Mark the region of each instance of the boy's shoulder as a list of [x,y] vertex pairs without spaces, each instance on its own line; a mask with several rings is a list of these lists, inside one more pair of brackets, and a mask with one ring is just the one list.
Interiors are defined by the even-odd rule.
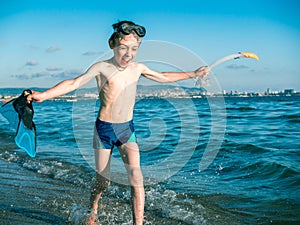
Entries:
[[111,63],[110,63],[106,60],[102,60],[104,61],[98,61],[94,63],[91,67],[96,68],[99,70],[102,70],[112,66]]
[[133,62],[132,61],[132,66],[138,67],[141,68],[145,66],[145,64],[141,62],[135,62],[137,61]]
[[94,65],[98,66],[103,66],[111,64],[107,61],[109,60],[101,60],[94,63]]

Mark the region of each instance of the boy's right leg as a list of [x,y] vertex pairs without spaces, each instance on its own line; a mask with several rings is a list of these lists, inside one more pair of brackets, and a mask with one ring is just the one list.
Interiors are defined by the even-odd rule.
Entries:
[[91,215],[89,219],[87,224],[94,224],[93,222],[95,221],[98,209],[98,202],[100,198],[103,191],[109,186],[110,182],[110,163],[112,150],[110,149],[96,149],[94,150],[95,154],[96,174],[96,179],[95,183],[92,188],[91,193],[90,199]]

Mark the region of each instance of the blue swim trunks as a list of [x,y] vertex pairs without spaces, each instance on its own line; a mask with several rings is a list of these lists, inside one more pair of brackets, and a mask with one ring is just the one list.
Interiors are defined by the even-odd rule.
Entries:
[[127,122],[121,123],[113,123],[102,121],[98,119],[97,119],[95,123],[94,138],[93,145],[94,149],[111,149],[115,146],[119,147],[123,144],[130,142],[136,142],[136,139],[134,125],[132,120]]

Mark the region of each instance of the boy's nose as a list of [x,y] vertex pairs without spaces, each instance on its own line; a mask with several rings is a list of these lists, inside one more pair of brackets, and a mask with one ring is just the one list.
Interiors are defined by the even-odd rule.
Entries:
[[130,49],[127,49],[126,54],[126,56],[131,56],[132,52]]

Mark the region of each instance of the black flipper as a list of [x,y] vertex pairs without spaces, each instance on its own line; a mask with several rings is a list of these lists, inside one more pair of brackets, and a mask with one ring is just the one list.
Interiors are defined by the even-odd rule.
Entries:
[[25,150],[28,155],[32,157],[36,157],[36,128],[33,119],[34,112],[33,107],[31,102],[27,104],[27,96],[32,93],[31,90],[24,90],[20,96],[1,106],[0,112],[9,122],[14,129],[16,129],[16,133],[15,142],[19,148]]

